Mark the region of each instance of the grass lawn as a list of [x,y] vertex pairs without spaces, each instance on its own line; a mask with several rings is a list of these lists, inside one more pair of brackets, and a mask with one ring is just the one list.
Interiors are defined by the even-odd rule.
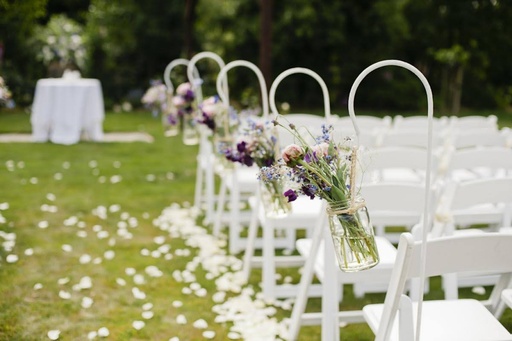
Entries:
[[[154,143],[100,143],[84,142],[68,146],[45,143],[0,143],[0,240],[3,244],[0,250],[0,340],[46,340],[50,330],[60,330],[60,340],[87,340],[106,327],[111,340],[168,340],[175,336],[181,340],[209,339],[208,331],[215,332],[214,340],[224,340],[234,336],[230,331],[230,323],[215,321],[217,315],[211,308],[221,303],[213,301],[217,284],[197,262],[198,250],[190,245],[195,236],[189,232],[188,220],[193,218],[175,208],[173,226],[182,228],[176,231],[162,223],[163,210],[176,203],[185,208],[193,201],[197,147],[183,145],[178,137],[164,137],[160,121],[147,112],[107,113],[104,125],[105,132],[134,131],[147,132],[155,138]],[[0,133],[30,133],[30,115],[23,112],[0,111]],[[364,324],[353,324],[340,329],[344,340],[373,340],[373,332]],[[359,309],[366,303],[383,301],[383,294],[354,298],[348,287],[341,309]],[[301,328],[300,340],[320,339],[320,325]],[[429,298],[442,297],[438,279],[433,279]],[[249,285],[259,292],[260,273],[254,270]],[[508,309],[501,321],[512,332],[512,312]],[[291,311],[278,308],[275,315],[278,321],[290,315]],[[191,273],[196,277],[189,282],[176,279],[185,273]],[[203,319],[208,324],[204,330],[193,326],[194,322]],[[312,299],[308,310],[320,309],[319,299]],[[463,296],[482,298],[468,290],[461,291]],[[512,126],[506,116],[500,115],[500,122]],[[283,276],[289,274],[298,282],[298,276],[294,272],[284,271]],[[188,321],[182,323],[180,314]],[[145,326],[137,330],[142,321]],[[212,228],[205,225],[207,233]]]

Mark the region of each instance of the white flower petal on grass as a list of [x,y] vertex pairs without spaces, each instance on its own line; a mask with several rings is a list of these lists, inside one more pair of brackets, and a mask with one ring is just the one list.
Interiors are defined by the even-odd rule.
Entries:
[[236,332],[229,332],[227,336],[229,338],[227,339],[233,340],[237,340],[241,338],[240,334]]
[[79,285],[81,289],[90,289],[92,286],[92,281],[90,277],[89,276],[85,276],[81,278],[79,282]]
[[29,181],[31,184],[36,184],[38,183],[38,179],[35,177],[31,177]]
[[93,299],[89,297],[83,297],[81,303],[82,308],[87,309],[91,307],[93,303]]
[[6,261],[8,263],[16,263],[19,259],[19,257],[17,255],[13,254],[9,254],[8,256],[7,254]]
[[94,264],[100,264],[102,263],[102,259],[101,257],[97,257],[93,259],[92,262]]
[[197,329],[206,329],[208,326],[207,322],[203,319],[198,319],[193,323],[193,327]]
[[126,281],[122,278],[116,278],[116,283],[121,286],[125,286],[126,285]]
[[121,206],[118,204],[112,204],[114,205],[110,205],[108,209],[109,212],[114,213],[119,212],[121,210]]
[[69,292],[62,290],[60,290],[59,293],[59,297],[62,299],[69,299],[71,298],[71,294]]
[[165,260],[169,260],[173,259],[173,255],[169,253],[165,254],[164,258]]
[[88,333],[87,336],[88,340],[92,340],[96,338],[98,335],[97,331],[92,331]]
[[192,293],[192,291],[189,287],[186,287],[182,288],[181,292],[186,295],[188,295]]
[[156,244],[161,245],[165,242],[165,236],[156,236],[158,237],[154,237],[153,240]]
[[145,268],[145,272],[151,277],[153,277],[157,278],[163,276],[163,272],[160,270],[155,266],[148,266]]
[[135,284],[140,285],[145,284],[146,282],[144,276],[141,274],[136,274],[133,276],[133,280]]
[[178,337],[172,337],[167,341],[180,341]]
[[485,295],[486,293],[486,289],[484,287],[480,286],[477,286],[472,288],[472,293],[479,295]]
[[108,328],[104,327],[101,327],[98,331],[98,336],[101,337],[106,337],[110,335]]
[[69,169],[70,167],[70,162],[66,161],[62,164],[62,168],[65,169]]
[[25,255],[28,256],[32,256],[34,254],[34,250],[31,248],[27,248],[24,252]]
[[65,252],[71,252],[73,249],[71,245],[67,244],[63,244],[61,247],[61,249]]
[[152,251],[151,252],[151,257],[156,258],[160,258],[161,256],[161,255],[160,251],[156,250]]
[[91,160],[90,162],[89,160],[88,166],[91,168],[95,168],[99,165],[98,164],[96,160]]
[[185,316],[181,314],[179,314],[176,318],[176,323],[179,324],[183,325],[187,323],[187,320]]
[[106,250],[104,254],[104,258],[108,260],[112,260],[115,256],[115,252],[112,250]]
[[142,250],[141,248],[140,254],[143,256],[148,256],[150,255],[150,251],[148,249],[144,248]]
[[125,269],[125,274],[129,276],[133,276],[136,272],[136,270],[134,268],[130,267]]
[[156,176],[153,174],[147,174],[146,177],[146,181],[151,182],[155,181],[156,180]]
[[41,221],[38,223],[38,227],[41,229],[45,229],[48,228],[49,224],[48,221]]
[[215,331],[210,331],[211,330],[207,331],[204,331],[202,334],[203,337],[207,339],[212,339],[214,338],[216,334]]
[[142,315],[143,318],[147,320],[147,319],[151,319],[154,315],[155,314],[151,311],[143,311],[141,315]]
[[84,254],[80,256],[79,260],[80,264],[85,264],[90,263],[92,259],[90,255],[86,254]]
[[137,321],[133,321],[132,325],[134,329],[139,330],[140,330],[145,327],[145,323],[144,321],[136,320]]
[[122,181],[122,176],[120,175],[114,175],[110,177],[110,183],[114,184],[118,183]]
[[220,303],[224,301],[226,296],[226,292],[222,291],[218,291],[212,296],[212,300],[216,303]]
[[35,290],[39,290],[43,288],[43,285],[40,283],[36,283],[33,288]]
[[102,176],[98,177],[98,182],[100,183],[104,183],[106,182],[106,178],[105,176]]
[[87,236],[87,232],[83,230],[79,230],[81,231],[77,231],[76,235],[81,238],[86,238]]
[[99,231],[97,234],[97,238],[100,239],[105,239],[109,237],[109,235],[108,231],[106,231],[102,230],[104,231]]
[[62,180],[63,176],[62,173],[58,173],[60,172],[54,174],[54,179],[58,181],[61,180]]
[[47,335],[50,340],[58,340],[60,336],[60,330],[51,330],[49,331],[48,331]]
[[135,299],[146,299],[146,294],[136,287],[135,287],[133,288],[132,289],[132,293]]
[[146,311],[151,310],[153,308],[153,304],[149,302],[147,303],[145,303],[142,307],[143,310]]
[[46,199],[53,202],[54,201],[56,200],[56,196],[52,193],[49,193],[46,195]]
[[120,168],[121,166],[121,162],[119,161],[114,161],[113,163],[113,167],[116,168]]
[[62,285],[67,284],[70,280],[70,278],[69,277],[66,277],[58,279],[57,283],[60,285]]
[[200,288],[202,289],[199,289],[195,291],[195,295],[199,297],[205,297],[207,294],[207,290],[204,288]]
[[195,282],[194,282],[190,284],[190,288],[195,291],[200,289],[201,287],[201,285],[199,283]]
[[3,202],[1,203],[0,204],[0,210],[5,210],[9,209],[9,203],[7,202]]
[[183,306],[183,302],[178,300],[174,300],[172,303],[172,306],[176,308],[182,307]]

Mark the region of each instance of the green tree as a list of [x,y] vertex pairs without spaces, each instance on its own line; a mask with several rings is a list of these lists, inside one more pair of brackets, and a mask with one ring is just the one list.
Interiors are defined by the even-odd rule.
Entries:
[[46,15],[46,8],[47,0],[30,0],[18,1],[0,0],[0,48],[2,51],[0,54],[0,73],[6,80],[13,94],[15,101],[20,104],[30,104],[36,80],[45,74],[43,66],[35,62],[35,52],[29,44],[27,38],[32,36],[36,27],[38,20],[42,18]]

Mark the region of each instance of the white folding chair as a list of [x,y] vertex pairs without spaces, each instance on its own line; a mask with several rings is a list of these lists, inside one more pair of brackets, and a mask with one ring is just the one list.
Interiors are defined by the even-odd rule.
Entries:
[[[401,235],[398,252],[389,287],[384,304],[370,304],[363,308],[364,316],[371,329],[375,332],[377,341],[401,340],[420,340],[424,341],[455,340],[475,341],[490,340],[512,340],[512,336],[493,315],[492,311],[498,306],[501,292],[508,284],[512,275],[512,235],[493,233],[477,235],[443,237],[427,241],[423,254],[422,241],[415,241],[410,233]],[[415,303],[405,293],[406,285],[408,281],[422,276],[422,268],[426,277],[438,276],[447,273],[482,271],[494,271],[502,274],[490,297],[488,308],[481,302],[474,299],[422,301]],[[418,312],[418,305],[421,305],[421,313]],[[415,333],[419,333],[419,338],[415,338]]]
[[[296,286],[288,285],[281,286],[276,284],[276,267],[298,267],[304,263],[304,259],[299,256],[275,256],[275,248],[281,245],[290,248],[294,248],[295,240],[295,229],[305,229],[308,236],[312,228],[318,224],[319,218],[324,212],[321,201],[317,199],[301,198],[292,203],[292,211],[284,218],[273,218],[266,215],[263,206],[263,202],[260,197],[256,196],[250,202],[253,213],[249,230],[249,240],[244,256],[244,274],[248,277],[252,266],[262,266],[262,291],[265,298],[292,297],[296,295]],[[323,95],[324,111],[324,116],[305,114],[288,114],[284,116],[279,116],[279,120],[285,119],[296,126],[299,130],[303,127],[308,129],[309,133],[321,132],[322,124],[328,124],[331,116],[330,109],[330,101],[327,86],[321,77],[313,71],[305,68],[292,68],[281,73],[274,81],[270,89],[269,101],[273,116],[279,115],[275,102],[276,91],[282,80],[293,74],[303,74],[311,76],[319,83]],[[257,242],[256,238],[259,225],[261,226],[263,235],[262,254],[261,258],[254,257],[254,250]],[[290,132],[280,130],[278,139],[281,148],[294,141]],[[308,295],[320,296],[320,290],[314,287]],[[276,238],[275,234],[276,230],[286,234],[283,238]]]
[[512,147],[512,138],[510,128],[504,128],[500,130],[489,129],[487,130],[484,129],[480,130],[475,129],[471,130],[461,130],[451,131],[447,142],[447,146],[451,146],[456,149],[472,148],[477,147],[505,147],[509,148]]
[[[401,115],[398,115],[393,118],[392,130],[397,131],[407,131],[411,130],[420,131],[424,133],[426,132],[425,127],[427,126],[429,118],[423,115],[419,116],[409,116],[405,117]],[[449,119],[444,116],[441,117],[432,117],[432,124],[433,132],[441,132],[445,130],[449,127]]]
[[460,131],[472,131],[473,133],[478,132],[480,133],[490,131],[496,131],[499,129],[498,124],[498,118],[494,115],[485,116],[473,115],[468,116],[464,116],[460,117],[454,116],[449,117],[449,129],[455,132]]
[[[212,223],[214,218],[215,196],[214,164],[215,160],[213,152],[213,147],[209,139],[210,133],[205,127],[198,126],[200,138],[197,160],[196,178],[194,200],[194,207],[202,209],[203,205],[206,205],[205,216],[205,223]],[[209,51],[204,51],[193,56],[190,60],[187,67],[187,76],[189,81],[192,85],[196,96],[195,100],[197,104],[201,103],[203,99],[202,84],[203,82],[197,70],[196,64],[202,60],[212,60],[221,70],[225,64],[221,57],[214,53]]]

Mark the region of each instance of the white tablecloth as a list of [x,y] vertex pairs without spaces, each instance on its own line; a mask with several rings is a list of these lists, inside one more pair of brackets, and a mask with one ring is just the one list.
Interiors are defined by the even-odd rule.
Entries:
[[45,142],[49,140],[54,143],[63,144],[73,144],[79,142],[82,132],[88,140],[103,141],[103,134],[104,106],[101,85],[98,79],[73,79],[55,78],[53,79],[42,79],[37,82],[31,116],[32,132],[32,137],[35,142]]

